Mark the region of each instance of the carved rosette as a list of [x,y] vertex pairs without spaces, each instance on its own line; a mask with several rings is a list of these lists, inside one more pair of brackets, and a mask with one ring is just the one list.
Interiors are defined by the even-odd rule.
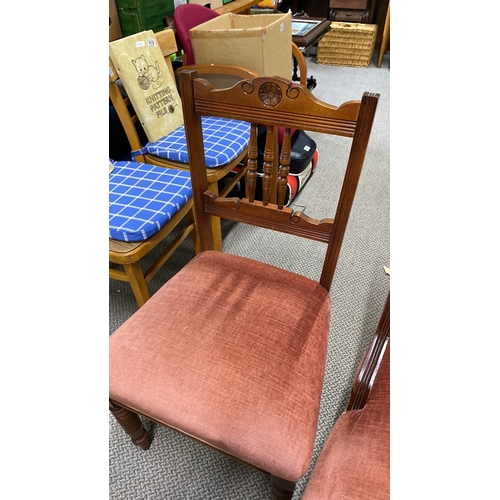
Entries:
[[281,101],[283,96],[282,97],[282,92],[280,87],[274,83],[269,82],[262,85],[259,90],[259,97],[261,101],[265,106],[269,106],[273,107],[278,105]]

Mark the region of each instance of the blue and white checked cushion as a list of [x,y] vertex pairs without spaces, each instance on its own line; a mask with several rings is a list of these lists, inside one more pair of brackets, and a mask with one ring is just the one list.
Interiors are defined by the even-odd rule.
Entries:
[[[237,120],[206,116],[202,118],[202,124],[206,166],[211,168],[224,165],[235,159],[242,151],[248,147],[250,134],[250,123]],[[156,142],[147,144],[140,150],[132,153],[133,160],[139,154],[147,153],[171,160],[188,164],[188,157],[184,125],[182,125],[166,136]]]
[[190,172],[160,167],[137,162],[119,161],[113,163],[115,168],[109,175],[109,238],[129,242],[143,241],[152,236],[162,228],[192,196]]

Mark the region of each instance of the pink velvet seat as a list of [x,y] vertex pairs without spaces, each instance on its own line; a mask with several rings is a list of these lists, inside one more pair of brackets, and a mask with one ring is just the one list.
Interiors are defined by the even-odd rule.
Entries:
[[[307,471],[313,451],[329,330],[330,299],[326,290],[315,281],[259,262],[219,252],[204,252],[196,257],[161,289],[110,338],[110,398],[133,408],[141,408],[141,413],[155,420],[191,434],[217,448],[282,478],[295,482]],[[276,301],[283,305],[278,317],[268,303]],[[146,342],[148,356],[134,356],[135,352],[144,351]],[[195,314],[200,309],[211,313],[207,316]],[[263,291],[267,301],[258,299]],[[177,375],[181,369],[183,373],[182,381]]]
[[344,412],[336,422],[322,450],[301,500],[388,500],[390,496],[390,346],[388,342],[372,388],[367,401],[363,408]]

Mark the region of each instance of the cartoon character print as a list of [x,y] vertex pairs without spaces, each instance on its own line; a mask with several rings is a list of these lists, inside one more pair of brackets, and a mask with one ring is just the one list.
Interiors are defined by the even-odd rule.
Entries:
[[144,54],[141,54],[138,58],[132,61],[138,73],[137,81],[141,89],[146,90],[148,89],[150,85],[155,89],[157,89],[162,85],[164,81],[164,77],[159,67],[158,61],[154,61],[154,65],[149,65]]

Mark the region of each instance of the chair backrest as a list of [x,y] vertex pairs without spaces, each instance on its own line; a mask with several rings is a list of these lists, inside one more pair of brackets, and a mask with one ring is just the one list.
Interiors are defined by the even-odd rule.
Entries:
[[207,80],[216,88],[224,88],[229,87],[241,80],[251,78],[258,76],[257,73],[247,68],[241,66],[221,64],[195,64],[178,67],[176,71],[177,80],[180,71],[187,69],[193,69],[197,71],[199,77],[205,78]]
[[[379,95],[365,92],[361,101],[349,101],[338,107],[320,101],[305,87],[281,78],[261,77],[242,81],[227,89],[216,89],[206,80],[198,78],[195,70],[185,70],[178,72],[193,190],[195,214],[202,250],[209,250],[213,248],[210,224],[210,216],[246,223],[322,242],[328,245],[319,282],[326,290],[330,288],[368,144]],[[336,210],[320,221],[284,205],[284,200],[290,161],[290,128],[353,138]],[[207,115],[252,121],[247,168],[248,198],[221,198],[207,191],[201,117]],[[254,200],[258,150],[257,145],[257,124],[268,126],[263,168],[263,201]],[[280,158],[278,160],[277,135],[279,126],[286,127]],[[270,203],[274,190],[276,194],[276,203]]]
[[173,17],[175,30],[177,35],[180,47],[184,50],[185,56],[185,60],[184,64],[191,65],[195,63],[193,51],[190,37],[189,30],[220,15],[218,13],[205,6],[196,4],[181,4],[174,11]]

